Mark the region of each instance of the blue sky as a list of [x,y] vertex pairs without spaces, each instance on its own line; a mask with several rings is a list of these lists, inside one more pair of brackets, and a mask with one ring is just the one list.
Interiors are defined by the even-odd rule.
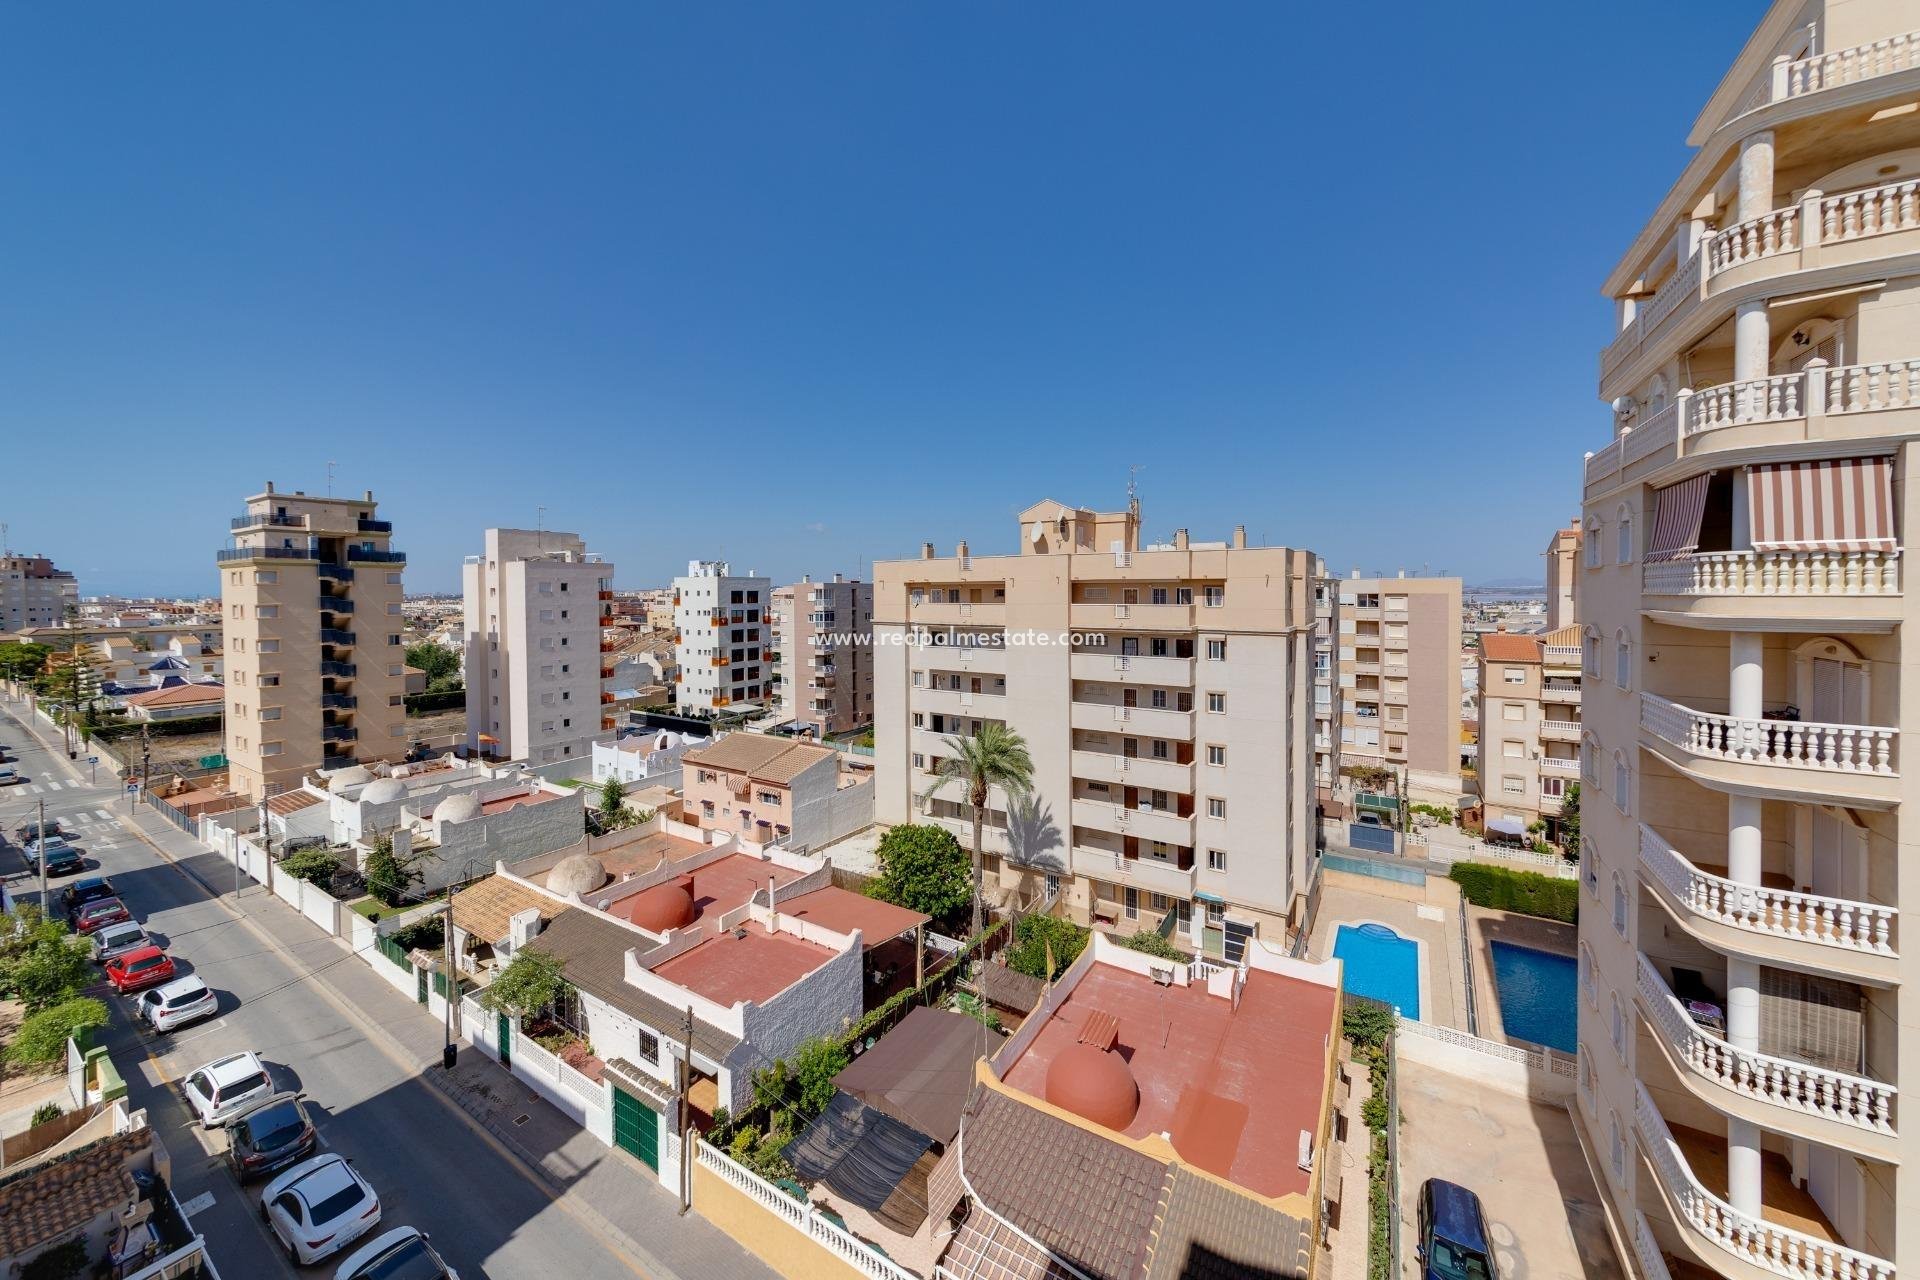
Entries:
[[1479,580],[1537,577],[1550,529],[1577,511],[1579,456],[1607,438],[1593,370],[1610,321],[1598,282],[1683,164],[1687,126],[1765,8],[1759,1],[1585,5],[1015,3],[829,3],[0,6],[0,512],[15,550],[44,551],[81,574],[83,591],[211,591],[228,518],[270,477],[286,488],[375,490],[417,590],[450,589],[488,524],[574,528],[619,564],[622,586],[662,582],[690,557],[718,554],[783,579],[842,571],[968,537],[977,552],[1014,548],[1013,513],[1044,495],[1108,509],[1137,463],[1149,533],[1221,537],[1238,521],[1257,539],[1317,548],[1338,568],[1431,567]]

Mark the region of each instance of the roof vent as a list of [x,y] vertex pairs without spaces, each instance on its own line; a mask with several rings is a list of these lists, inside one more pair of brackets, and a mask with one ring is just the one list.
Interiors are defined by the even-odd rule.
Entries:
[[743,926],[734,928],[733,935],[737,940],[744,940],[748,935],[748,930]]

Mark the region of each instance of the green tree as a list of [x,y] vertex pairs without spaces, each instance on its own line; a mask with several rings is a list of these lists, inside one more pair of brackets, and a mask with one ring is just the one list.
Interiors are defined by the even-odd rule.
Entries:
[[929,800],[952,781],[964,786],[972,827],[972,932],[982,929],[984,912],[982,842],[989,787],[998,785],[1015,804],[1031,795],[1033,764],[1024,739],[1016,732],[997,722],[986,722],[974,736],[948,735],[945,740],[951,754],[941,757],[935,782],[922,797]]
[[5,930],[5,942],[0,944],[0,991],[20,1000],[30,1015],[65,1001],[86,986],[90,978],[90,947],[85,939],[73,936],[65,924],[44,917],[37,906],[22,904],[0,920],[0,928]]
[[563,963],[549,952],[528,947],[517,952],[512,960],[479,995],[480,1002],[489,1009],[509,1013],[519,1018],[526,1018],[553,1004],[566,985]]
[[428,691],[439,691],[459,687],[460,658],[456,654],[444,646],[434,642],[421,642],[405,649],[404,658],[406,664],[424,672],[428,678]]
[[301,849],[281,859],[277,866],[281,873],[325,888],[330,884],[339,870],[339,860],[329,849],[315,847]]
[[952,921],[965,911],[971,898],[968,857],[953,834],[944,828],[926,824],[903,824],[892,827],[882,838],[876,851],[880,870],[864,887],[868,895],[924,914],[938,921]]
[[52,652],[49,646],[31,642],[0,642],[0,674],[11,680],[29,680],[41,674]]
[[82,1030],[108,1025],[107,1006],[99,1000],[86,997],[75,997],[38,1012],[25,1019],[11,1044],[6,1047],[3,1055],[9,1064],[26,1067],[44,1066],[58,1061],[64,1056],[67,1041]]
[[798,1109],[809,1118],[819,1115],[831,1101],[836,1088],[833,1080],[848,1065],[849,1057],[845,1044],[838,1039],[827,1039],[815,1036],[802,1041],[794,1051],[792,1073]]
[[1579,782],[1572,782],[1566,786],[1558,822],[1560,847],[1567,856],[1577,858],[1579,854],[1581,827],[1580,807],[1581,789]]
[[1013,945],[1007,951],[1006,963],[1012,970],[1049,982],[1069,967],[1087,945],[1089,931],[1066,920],[1040,915],[1028,915],[1020,918],[1015,928]]
[[398,907],[404,904],[411,891],[423,878],[417,866],[418,857],[403,859],[395,854],[391,834],[383,834],[374,840],[366,860],[365,877],[368,892],[388,907]]

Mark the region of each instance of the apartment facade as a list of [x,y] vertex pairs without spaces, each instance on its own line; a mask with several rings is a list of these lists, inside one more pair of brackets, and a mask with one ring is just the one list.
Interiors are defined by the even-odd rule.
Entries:
[[1577,522],[1571,526],[1556,530],[1545,551],[1546,606],[1546,631],[1556,631],[1578,621],[1578,566],[1582,543],[1582,526]]
[[483,554],[467,557],[463,569],[464,633],[469,747],[531,763],[548,763],[573,757],[591,758],[595,734],[612,727],[601,707],[615,701],[612,653],[602,654],[602,620],[612,606],[614,569],[573,533],[489,528]]
[[1554,841],[1569,787],[1578,785],[1580,766],[1580,695],[1582,650],[1577,626],[1541,635],[1516,635],[1501,631],[1482,636],[1478,657],[1478,736],[1483,817],[1489,831],[1529,831],[1537,822],[1546,824],[1545,837]]
[[708,712],[729,707],[765,703],[772,698],[773,664],[768,657],[772,600],[772,580],[761,575],[733,575],[726,561],[691,561],[687,575],[675,579],[673,588],[674,640],[679,669],[675,683],[677,709],[684,713]]
[[256,798],[298,786],[307,771],[397,757],[406,753],[402,621],[404,553],[391,549],[391,523],[379,519],[371,491],[356,499],[277,492],[270,481],[265,491],[247,499],[246,513],[229,522],[234,547],[218,552],[227,678],[224,736],[231,789]]
[[1340,752],[1343,764],[1383,766],[1404,772],[1410,792],[1452,803],[1460,793],[1462,583],[1458,578],[1363,578],[1356,574],[1338,582],[1338,680],[1341,697]]
[[1138,509],[1105,514],[1046,500],[1020,514],[1016,554],[975,557],[964,542],[950,558],[925,545],[920,558],[875,566],[876,820],[938,823],[971,841],[965,798],[956,787],[922,802],[954,735],[972,735],[988,722],[1003,722],[1024,737],[1034,764],[1034,797],[1025,806],[992,789],[983,842],[990,873],[989,897],[1035,903],[1059,893],[1073,919],[1125,934],[1168,923],[1185,947],[1238,959],[1254,934],[1279,941],[1306,916],[1314,830],[1311,676],[1314,556],[1300,549],[1247,547],[1243,528],[1223,543],[1193,543],[1182,530],[1169,545],[1141,546]]
[[773,592],[772,643],[781,713],[823,736],[854,732],[873,724],[872,584],[847,580],[837,573],[831,581],[813,582],[810,577]]
[[1910,3],[1786,0],[1771,7],[1691,129],[1692,158],[1606,282],[1620,330],[1601,354],[1599,394],[1614,412],[1614,440],[1585,459],[1582,564],[1584,766],[1578,1114],[1603,1181],[1644,1272],[1663,1278],[1673,1258],[1727,1277],[1888,1277],[1920,1266],[1920,1132],[1898,1108],[1907,1063],[1920,1064],[1920,1011],[1906,1003],[1920,977],[1901,925],[1920,794],[1902,742],[1908,638],[1902,564],[1920,411],[1920,114],[1920,15]]
[[1314,618],[1311,648],[1313,711],[1313,749],[1315,782],[1319,787],[1331,789],[1338,781],[1341,763],[1340,746],[1342,734],[1343,698],[1335,662],[1338,649],[1340,583],[1326,574],[1324,561],[1316,559],[1313,593]]
[[0,631],[16,631],[30,627],[59,627],[66,623],[70,610],[77,614],[79,599],[77,579],[71,572],[60,570],[46,556],[0,556]]

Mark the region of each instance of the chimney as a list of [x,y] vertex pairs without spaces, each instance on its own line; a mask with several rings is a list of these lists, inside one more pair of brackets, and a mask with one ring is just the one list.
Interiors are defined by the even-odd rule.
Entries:
[[843,583],[845,580],[843,573],[837,572],[833,576],[833,583]]
[[1231,546],[1236,549],[1243,549],[1247,546],[1245,524],[1235,525],[1231,541]]
[[968,543],[963,539],[957,544],[956,551],[956,557],[962,559],[967,558],[969,554]]
[[923,542],[921,550],[921,558],[924,560],[931,560],[934,556],[934,544],[930,542]]
[[1175,550],[1187,550],[1189,545],[1189,536],[1187,528],[1176,529],[1174,534],[1173,545]]
[[777,881],[775,876],[769,873],[768,882],[768,907],[770,912],[774,911],[776,903],[776,893]]
[[266,481],[265,492],[271,494],[275,492],[273,480]]
[[1407,576],[1406,571],[1403,567],[1397,571],[1397,578],[1404,580]]
[[802,580],[802,585],[807,585],[811,584],[811,574],[804,574]]
[[370,503],[373,502],[373,492],[370,488],[364,491],[364,496],[363,500]]

